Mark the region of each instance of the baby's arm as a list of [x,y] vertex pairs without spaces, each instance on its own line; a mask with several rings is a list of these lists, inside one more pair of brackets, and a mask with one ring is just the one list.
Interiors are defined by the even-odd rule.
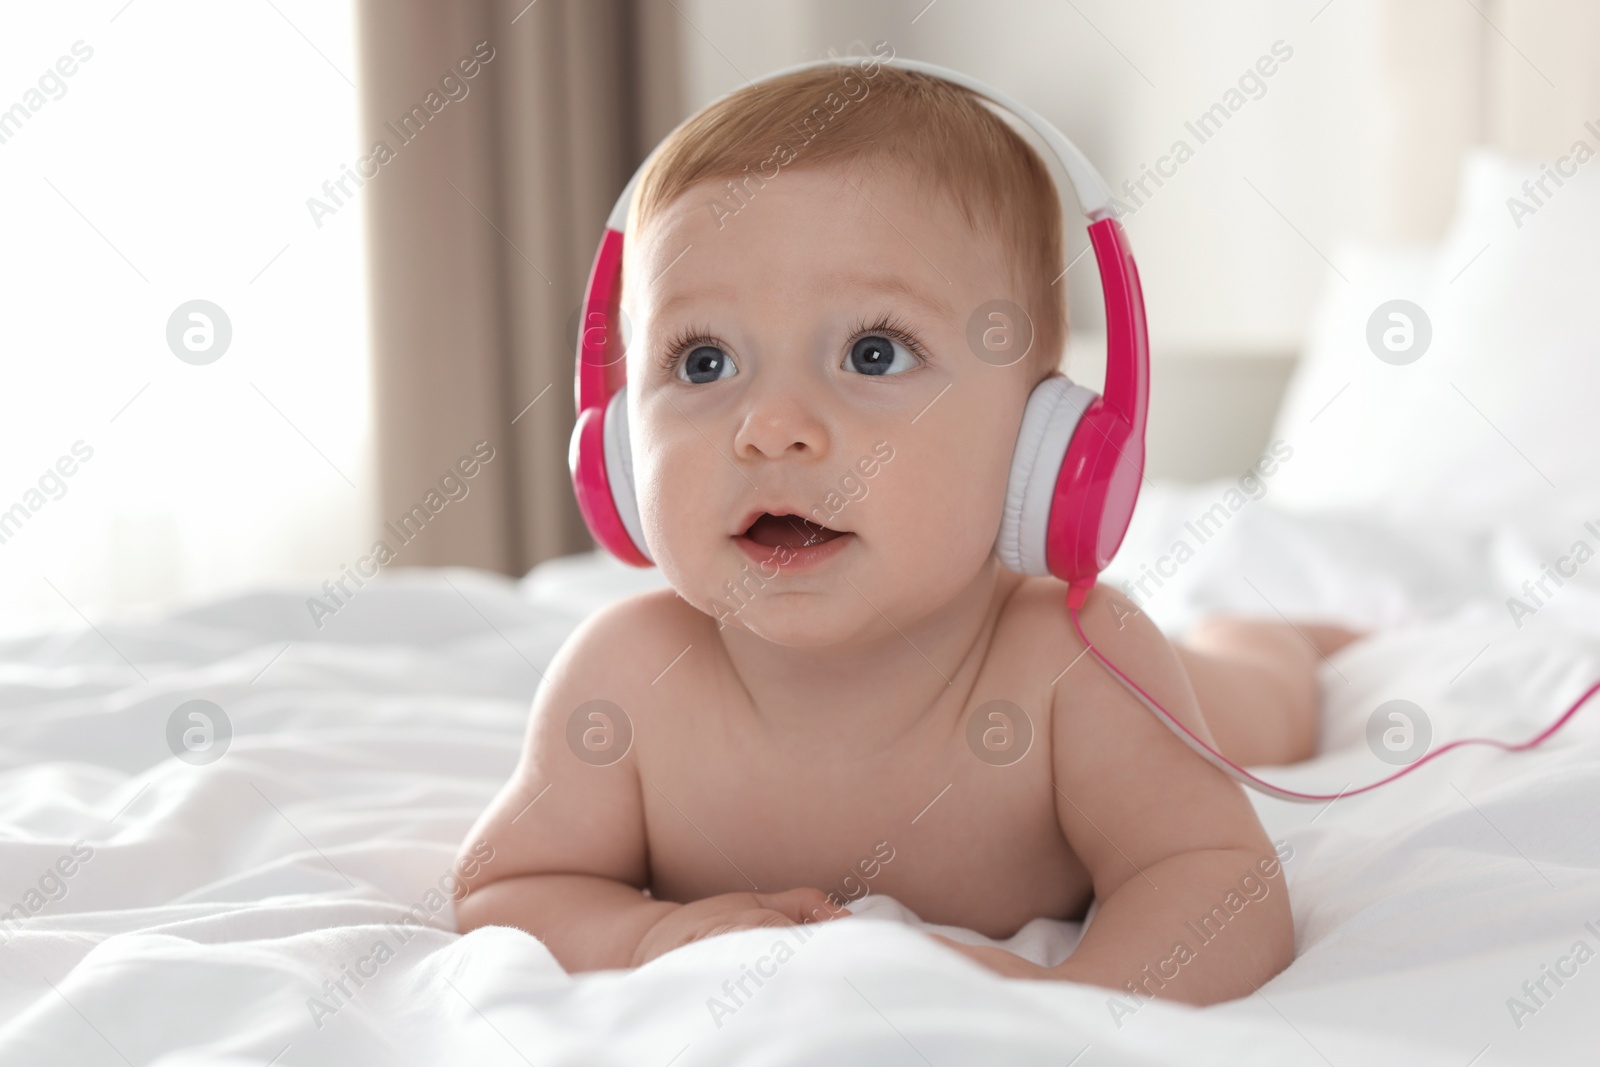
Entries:
[[636,760],[631,753],[606,766],[581,761],[567,746],[567,722],[574,709],[590,699],[606,698],[628,706],[624,673],[632,656],[617,653],[628,645],[608,644],[629,627],[627,602],[601,611],[584,622],[557,652],[536,694],[521,758],[513,774],[471,830],[461,849],[462,856],[492,848],[492,857],[467,878],[468,893],[456,905],[456,922],[463,933],[484,925],[516,926],[537,936],[568,971],[628,967],[644,933],[675,904],[652,900],[641,892],[647,881],[647,855]]
[[[1066,836],[1091,873],[1099,909],[1077,950],[1053,972],[1055,977],[1112,987],[1131,1001],[1157,996],[1203,1005],[1246,996],[1293,961],[1294,933],[1288,896],[1275,853],[1241,787],[1197,756],[1090,655],[1063,679],[1055,701],[1053,755],[1058,816]],[[1081,624],[1096,648],[1200,738],[1212,742],[1178,656],[1157,627],[1118,592],[1096,586],[1080,612]],[[1068,658],[1083,650],[1074,633]]]
[[[661,594],[648,594],[608,607],[584,622],[558,652],[536,694],[523,752],[515,771],[463,842],[456,867],[468,889],[454,910],[460,932],[491,925],[515,926],[538,937],[568,972],[629,968],[691,941],[732,929],[815,921],[838,916],[820,889],[805,888],[779,893],[727,893],[686,904],[655,900],[642,893],[650,877],[637,752],[631,749],[613,762],[580,759],[569,745],[568,721],[577,707],[596,698],[611,700],[628,714],[634,731],[648,730],[652,711],[648,673],[677,652],[681,617]],[[583,727],[602,731],[620,726],[584,715]]]

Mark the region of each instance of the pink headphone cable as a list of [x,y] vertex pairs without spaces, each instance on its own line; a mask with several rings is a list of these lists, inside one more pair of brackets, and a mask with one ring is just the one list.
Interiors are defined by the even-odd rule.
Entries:
[[1070,585],[1066,601],[1073,627],[1088,651],[1186,744],[1215,767],[1244,784],[1277,799],[1296,802],[1331,801],[1369,791],[1412,772],[1431,760],[1457,747],[1473,744],[1484,744],[1515,752],[1535,747],[1557,731],[1600,689],[1600,680],[1594,683],[1568,707],[1556,721],[1530,740],[1515,744],[1489,738],[1469,738],[1457,740],[1445,745],[1389,776],[1356,789],[1348,789],[1335,794],[1302,793],[1273,785],[1253,775],[1216,752],[1162,707],[1136,683],[1105,658],[1087,637],[1080,623],[1078,612],[1095,582],[1091,580]]

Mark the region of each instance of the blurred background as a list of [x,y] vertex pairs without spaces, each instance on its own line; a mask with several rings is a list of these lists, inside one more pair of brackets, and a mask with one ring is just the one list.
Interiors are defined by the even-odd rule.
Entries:
[[[1553,183],[1521,219],[1507,202],[1529,178],[1584,168],[1576,143],[1600,149],[1600,4],[1592,0],[1308,0],[1192,5],[1173,0],[891,0],[737,3],[732,0],[235,0],[110,0],[72,5],[6,3],[0,13],[0,180],[8,211],[0,274],[0,631],[18,633],[251,589],[335,581],[384,536],[399,566],[466,565],[518,576],[543,560],[590,549],[566,472],[575,314],[605,216],[635,166],[676,123],[717,96],[779,67],[890,43],[898,55],[958,68],[1027,102],[1076,141],[1108,181],[1120,198],[1145,288],[1155,367],[1149,474],[1194,483],[1239,473],[1292,425],[1358,438],[1370,413],[1328,352],[1364,342],[1368,314],[1387,297],[1483,302],[1469,286],[1515,277],[1517,255],[1552,255],[1523,231],[1559,238]],[[1385,458],[1308,437],[1285,501],[1360,500]],[[1490,449],[1511,445],[1552,486],[1561,462],[1524,442],[1491,377],[1455,388],[1474,410],[1457,412]],[[1070,375],[1099,385],[1101,311],[1092,255],[1070,269]],[[421,505],[429,516],[400,538],[385,530]],[[1068,260],[1086,247],[1081,218],[1073,217]],[[1415,448],[1441,438],[1424,419]],[[1581,287],[1560,305],[1586,314]],[[1575,389],[1570,358],[1553,382]]]

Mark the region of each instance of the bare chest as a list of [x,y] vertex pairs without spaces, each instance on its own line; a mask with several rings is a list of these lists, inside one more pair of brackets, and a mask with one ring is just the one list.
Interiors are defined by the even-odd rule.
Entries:
[[845,904],[871,893],[888,894],[930,922],[962,926],[1004,938],[1035,917],[1079,918],[1091,897],[1090,877],[1060,830],[1050,755],[1049,677],[1035,678],[1002,658],[986,663],[960,716],[947,715],[880,751],[855,751],[822,735],[784,742],[763,731],[748,706],[737,706],[727,687],[708,679],[673,700],[637,737],[653,896],[680,902],[733,891],[776,892],[799,887],[817,887]]

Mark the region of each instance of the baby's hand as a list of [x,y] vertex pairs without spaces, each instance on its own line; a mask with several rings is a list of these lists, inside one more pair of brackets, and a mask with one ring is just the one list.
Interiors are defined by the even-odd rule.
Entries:
[[967,956],[985,968],[1003,977],[1040,980],[1054,977],[1050,970],[1011,952],[997,947],[965,944],[936,933],[929,933],[930,937]]
[[825,921],[849,915],[848,909],[835,906],[824,892],[815,888],[799,888],[773,894],[746,892],[726,893],[678,906],[658,920],[643,936],[630,965],[636,967],[688,943],[735,930],[783,926]]

